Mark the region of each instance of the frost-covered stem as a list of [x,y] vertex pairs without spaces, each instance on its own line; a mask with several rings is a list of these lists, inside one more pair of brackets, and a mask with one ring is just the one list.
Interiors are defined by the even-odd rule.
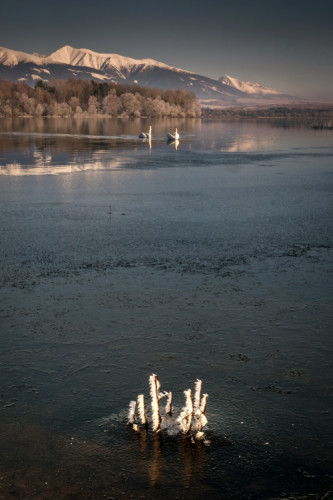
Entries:
[[201,392],[202,386],[202,381],[199,379],[197,379],[195,383],[195,387],[194,402],[194,410],[195,412],[200,409]]
[[147,425],[148,422],[145,411],[144,396],[143,394],[137,396],[137,407],[140,420],[142,424],[143,425]]
[[128,422],[129,425],[133,425],[136,424],[136,419],[135,415],[136,407],[136,401],[131,401],[129,404]]
[[203,427],[207,424],[208,421],[205,415],[206,408],[208,395],[204,394],[201,399],[201,403],[199,399],[199,405],[197,409],[195,409],[192,424],[192,431],[196,432],[196,436],[195,434],[196,439],[204,439],[205,435],[202,431]]
[[173,406],[172,408],[173,398],[172,392],[168,392],[167,396],[168,396],[167,402],[165,407],[165,411],[167,415],[171,416],[172,414]]
[[205,415],[206,409],[207,404],[208,394],[203,394],[201,401],[200,408],[200,412],[204,415]]
[[178,416],[178,421],[183,432],[186,434],[190,431],[192,422],[193,410],[192,392],[191,389],[189,389],[184,391],[186,405],[183,409],[179,417]]
[[165,392],[160,392],[158,395],[158,399],[159,401],[168,395],[168,392],[164,391]]
[[152,428],[154,432],[160,432],[161,418],[159,407],[159,393],[160,383],[157,375],[153,374],[149,377],[150,391],[151,400],[152,416]]
[[167,397],[167,401],[165,407],[165,411],[170,417],[172,414],[172,407],[173,397],[172,392],[170,392],[164,391],[163,393],[159,393],[158,397],[159,401],[164,398]]
[[191,428],[193,413],[193,405],[192,392],[190,388],[189,390],[185,391],[184,391],[186,402],[186,408],[188,417],[187,420],[187,428],[186,432],[189,432]]
[[193,430],[198,432],[197,433],[197,434],[200,433],[203,435],[205,434],[201,433],[201,432],[203,428],[207,423],[208,421],[205,415],[201,413],[200,414],[200,415],[195,418],[195,426],[193,426]]

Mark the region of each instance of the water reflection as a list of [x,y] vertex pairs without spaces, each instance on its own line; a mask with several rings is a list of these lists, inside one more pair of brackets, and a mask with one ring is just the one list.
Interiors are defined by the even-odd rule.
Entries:
[[170,145],[168,146],[173,145],[176,151],[177,149],[178,151],[179,141],[178,139],[172,140],[173,139],[168,139],[167,144]]
[[158,482],[160,475],[161,467],[162,463],[161,442],[161,435],[160,433],[154,434],[153,441],[152,460],[149,469],[150,482],[152,486],[155,486]]
[[50,165],[52,161],[52,155],[47,151],[43,151],[35,150],[33,153],[33,157],[35,161],[35,165],[38,167],[41,167]]
[[[332,236],[331,226],[332,158],[331,135],[300,129],[278,129],[266,124],[203,123],[196,121],[177,123],[182,139],[181,148],[167,147],[165,132],[174,127],[162,121],[153,128],[152,150],[135,136],[144,127],[127,121],[122,133],[110,128],[105,136],[100,135],[101,119],[91,131],[94,137],[35,135],[0,134],[0,161],[2,173],[18,175],[96,169],[82,175],[17,179],[1,178],[1,314],[2,330],[0,362],[2,420],[19,423],[11,432],[0,425],[2,450],[0,496],[30,498],[34,490],[44,498],[84,498],[123,497],[170,498],[172,493],[179,498],[242,498],[323,497],[330,488],[332,427],[330,410],[332,318],[331,290]],[[107,428],[103,432],[92,430],[93,422],[111,411],[121,412],[134,379],[144,377],[156,367],[174,383],[181,375],[190,380],[202,373],[210,386],[212,435],[210,448],[181,439],[128,434],[125,422]],[[46,425],[50,432],[29,429],[28,422]],[[262,157],[274,158],[273,168],[262,168]],[[58,121],[41,122],[54,133]],[[132,170],[102,172],[120,166]],[[231,442],[225,450],[221,433]],[[58,134],[69,131],[65,121]],[[107,211],[112,203],[112,225]],[[67,434],[56,439],[56,429]],[[50,492],[40,489],[51,483]]]
[[147,143],[149,147],[149,149],[152,149],[152,141],[151,137],[146,138],[142,139],[141,143],[142,142],[143,143]]
[[134,119],[130,120],[113,118],[91,118],[87,119],[81,118],[77,119],[67,118],[2,118],[0,121],[0,128],[1,132],[24,132],[28,134],[48,134],[78,136],[117,136],[117,137],[129,135],[138,138],[140,132],[149,128],[151,123],[153,131],[153,137],[165,137],[169,129],[177,127],[182,131],[185,129],[189,132],[195,132],[201,129],[201,120],[197,119],[187,119],[183,118],[179,119]]
[[187,439],[181,439],[179,443],[179,456],[180,456],[183,469],[183,480],[185,488],[190,488],[192,480],[203,479],[204,475],[205,467],[205,456],[206,452],[205,445],[201,442],[197,442],[195,446]]
[[267,136],[261,137],[260,135],[256,136],[248,137],[243,137],[235,136],[230,142],[232,143],[229,145],[227,145],[221,150],[227,152],[248,152],[257,151],[261,149],[266,149],[274,144],[274,140],[276,140],[276,134],[271,134],[271,136]]
[[[166,146],[165,139],[168,130],[178,127],[182,138],[182,152],[192,152],[196,157],[187,156],[187,162],[196,165],[212,161],[216,164],[236,162],[240,159],[236,155],[228,158],[224,155],[244,154],[289,151],[297,147],[298,153],[304,148],[308,153],[309,137],[314,131],[307,129],[276,127],[270,123],[237,122],[203,122],[197,119],[173,119],[149,121],[153,124],[153,137],[138,139],[138,131],[148,128],[145,120],[95,119],[41,119],[17,118],[15,119],[0,119],[0,175],[50,175],[89,170],[102,170],[135,165],[142,168],[162,166],[161,160],[172,154],[172,149],[179,151],[179,140],[169,140]],[[317,141],[320,146],[328,146],[330,138],[325,134],[318,134]],[[148,151],[152,153],[149,163],[144,155]],[[206,156],[201,160],[199,153]]]
[[129,157],[115,157],[111,160],[106,161],[101,159],[95,159],[94,162],[68,162],[67,164],[59,165],[60,164],[51,165],[51,158],[44,162],[38,157],[36,163],[30,166],[26,166],[21,163],[17,162],[8,163],[3,166],[0,166],[0,175],[20,176],[57,175],[94,170],[110,170],[119,168],[124,166],[128,166],[134,161]]
[[203,479],[205,475],[206,448],[202,441],[193,443],[188,437],[180,436],[173,438],[163,436],[160,432],[151,436],[146,429],[142,429],[139,433],[133,433],[133,437],[138,440],[141,457],[144,461],[150,457],[146,470],[148,473],[150,485],[153,487],[164,481],[164,479],[171,470],[177,469],[178,482],[183,483],[184,488],[188,488],[199,480]]

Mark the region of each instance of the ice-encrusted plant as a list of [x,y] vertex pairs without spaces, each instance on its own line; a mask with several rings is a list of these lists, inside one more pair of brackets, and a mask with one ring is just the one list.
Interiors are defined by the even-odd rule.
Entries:
[[137,404],[136,401],[130,401],[129,406],[128,423],[132,426],[134,430],[139,430],[136,420],[136,408]]
[[150,391],[151,400],[152,422],[152,427],[153,431],[158,432],[160,431],[161,421],[162,421],[160,413],[159,402],[159,393],[160,383],[157,375],[153,374],[149,377]]
[[[164,430],[169,434],[176,434],[181,432],[184,434],[191,435],[191,439],[204,440],[205,436],[203,430],[208,422],[206,415],[206,411],[208,394],[201,395],[202,385],[202,381],[197,379],[195,385],[194,398],[190,389],[184,391],[185,399],[185,405],[178,417],[173,417],[173,397],[172,392],[159,392],[160,384],[159,378],[156,374],[152,374],[149,378],[151,405],[151,425],[153,432],[158,433]],[[136,431],[140,431],[136,418],[137,413],[142,426],[148,427],[148,420],[145,409],[144,394],[137,395],[137,401],[131,401],[129,406],[128,423]],[[160,401],[166,397],[166,403],[163,417],[161,414],[160,407]]]
[[142,394],[137,396],[137,409],[141,424],[146,426],[148,422],[145,410],[144,397],[144,395]]

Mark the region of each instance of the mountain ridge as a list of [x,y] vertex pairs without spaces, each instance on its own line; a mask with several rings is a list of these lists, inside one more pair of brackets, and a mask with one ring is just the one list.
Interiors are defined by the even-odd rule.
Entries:
[[213,100],[223,105],[245,105],[254,102],[272,98],[281,102],[291,101],[296,99],[257,83],[245,82],[226,75],[217,80],[165,64],[150,58],[144,59],[136,59],[112,53],[99,53],[85,48],[77,49],[69,45],[65,45],[48,55],[33,54],[0,47],[0,78],[13,81],[23,80],[30,85],[34,85],[38,79],[48,82],[53,78],[78,78],[109,82],[138,84],[144,86],[161,88],[163,90],[170,88],[192,91],[204,103]]
[[220,82],[230,86],[246,93],[254,95],[283,95],[282,93],[274,89],[267,87],[260,83],[256,82],[243,81],[236,78],[228,75],[224,75],[218,79]]

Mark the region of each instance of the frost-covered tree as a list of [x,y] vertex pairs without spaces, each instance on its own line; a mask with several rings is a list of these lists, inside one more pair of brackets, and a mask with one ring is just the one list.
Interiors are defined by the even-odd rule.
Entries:
[[97,98],[93,96],[90,96],[88,100],[88,111],[89,115],[95,115],[98,113],[99,105]]
[[71,113],[71,109],[69,105],[65,102],[61,103],[56,103],[54,104],[53,113],[56,116],[69,116]]
[[35,110],[34,115],[40,117],[38,116],[42,116],[44,112],[44,108],[43,104],[39,103],[36,106]]
[[13,112],[12,114],[12,109],[10,105],[9,104],[5,104],[3,108],[3,112],[5,117],[9,117],[12,116]]
[[104,113],[111,116],[118,116],[120,108],[121,108],[122,104],[120,98],[116,95],[116,91],[115,89],[111,89],[108,93],[108,95],[104,97],[102,104],[102,108]]
[[128,92],[123,94],[122,94],[120,98],[121,104],[121,108],[120,110],[123,115],[126,115],[132,117],[140,117],[141,115],[141,99],[139,95],[140,94],[132,94]]
[[23,81],[16,83],[0,80],[0,116],[47,116],[51,115],[58,116],[75,116],[83,114],[92,116],[101,113],[109,116],[136,117],[144,116],[151,117],[170,117],[189,116],[193,117],[200,116],[201,111],[198,102],[193,94],[180,90],[174,90],[162,91],[161,89],[144,87],[132,84],[124,84],[88,81],[71,78],[67,80],[59,79],[53,79],[49,82],[39,80],[33,89]]
[[76,112],[77,107],[81,106],[80,105],[79,97],[73,96],[69,99],[69,104],[74,114],[74,112]]

